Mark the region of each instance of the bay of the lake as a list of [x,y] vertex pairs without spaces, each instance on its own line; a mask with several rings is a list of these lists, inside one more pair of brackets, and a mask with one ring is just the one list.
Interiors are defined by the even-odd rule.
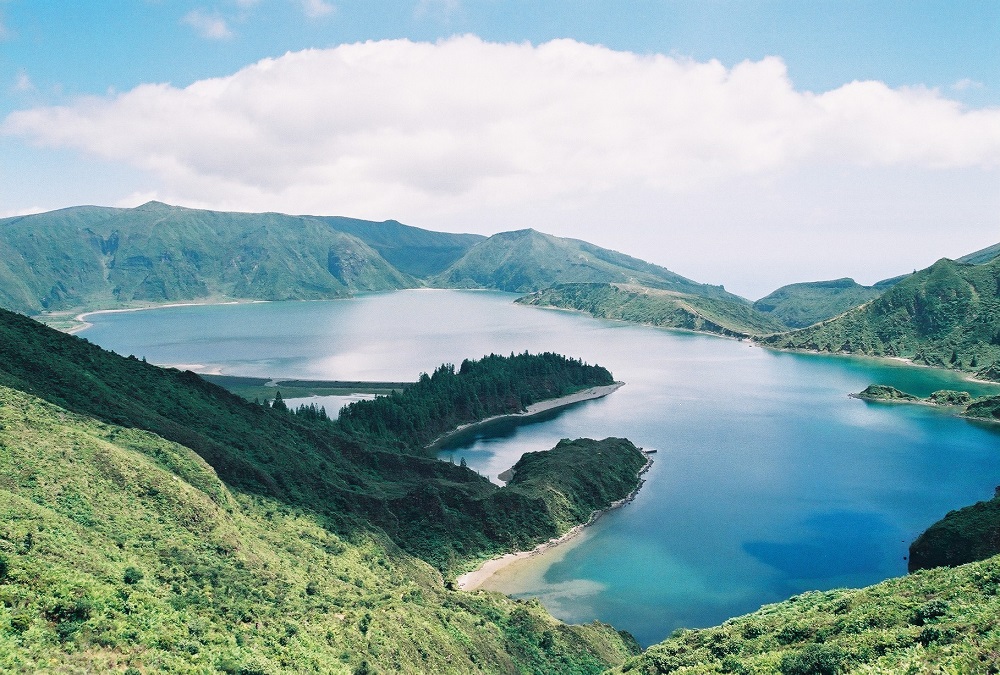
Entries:
[[806,590],[865,585],[906,573],[907,546],[923,529],[953,509],[990,497],[1000,480],[1000,428],[967,421],[931,406],[868,403],[847,397],[872,383],[888,384],[923,397],[936,389],[964,389],[974,394],[999,393],[996,386],[967,382],[957,374],[882,360],[773,352],[734,340],[594,319],[580,314],[513,305],[514,295],[493,292],[416,290],[366,296],[348,300],[177,307],[135,312],[94,314],[81,336],[121,354],[145,357],[152,362],[227,374],[316,379],[407,381],[439,365],[495,353],[554,351],[604,365],[627,385],[609,396],[518,423],[498,423],[452,440],[443,453],[494,479],[524,452],[551,448],[560,438],[623,436],[658,454],[636,501],[601,518],[585,535],[495,576],[490,587],[523,597],[537,597],[559,618],[577,623],[598,619],[632,632],[644,646],[660,640],[676,628],[708,626]]

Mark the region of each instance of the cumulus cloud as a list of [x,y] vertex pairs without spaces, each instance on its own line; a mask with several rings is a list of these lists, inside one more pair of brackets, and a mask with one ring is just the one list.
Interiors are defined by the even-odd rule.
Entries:
[[[456,229],[474,220],[557,229],[552,223],[574,221],[605,204],[636,222],[667,221],[669,208],[696,224],[700,205],[730,201],[726,187],[742,180],[743,201],[730,209],[736,218],[776,207],[788,194],[768,183],[802,175],[823,177],[841,172],[942,171],[995,172],[1000,165],[1000,109],[969,110],[932,88],[891,88],[877,81],[853,82],[819,94],[797,90],[779,57],[731,66],[658,55],[639,55],[563,39],[541,44],[498,44],[467,36],[434,43],[378,41],[291,53],[251,65],[228,77],[200,81],[184,88],[150,83],[118,95],[77,99],[68,105],[17,111],[4,120],[2,130],[48,146],[74,148],[144,169],[156,179],[158,195],[186,204],[246,210],[337,213],[374,218],[394,217],[439,228],[446,219]],[[784,215],[828,229],[843,200]]]
[[183,17],[182,22],[190,26],[200,35],[205,38],[218,40],[232,38],[232,33],[228,26],[227,22],[220,16],[216,14],[211,14],[199,9],[194,9]]

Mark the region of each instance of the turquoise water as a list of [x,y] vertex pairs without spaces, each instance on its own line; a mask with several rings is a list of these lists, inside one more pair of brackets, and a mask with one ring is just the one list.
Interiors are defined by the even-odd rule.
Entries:
[[907,546],[918,533],[950,510],[991,496],[1000,479],[1000,431],[996,426],[970,423],[932,407],[866,403],[846,396],[876,381],[922,396],[940,388],[964,388],[976,394],[997,393],[997,387],[967,383],[954,374],[877,360],[770,352],[744,342],[598,320],[574,313],[515,306],[509,294],[454,291],[407,291],[343,301],[188,307],[92,316],[85,338],[126,355],[144,356],[153,363],[194,365],[229,374],[352,380],[411,380],[439,364],[492,353],[553,350],[609,367],[627,385],[611,395],[521,423],[502,422],[452,440],[445,453],[494,478],[526,451],[548,449],[563,437],[623,436],[659,452],[636,501],[603,517],[583,537],[497,579],[503,591],[539,598],[556,615],[568,621],[603,620],[634,633],[643,645],[658,641],[676,628],[710,625],[805,590],[865,585],[905,573]]

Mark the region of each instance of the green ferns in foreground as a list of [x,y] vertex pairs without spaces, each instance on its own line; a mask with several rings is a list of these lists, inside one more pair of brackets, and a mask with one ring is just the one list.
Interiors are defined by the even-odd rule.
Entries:
[[0,670],[6,672],[201,672],[260,673],[533,672],[596,673],[637,650],[635,643],[604,625],[568,626],[554,620],[537,604],[519,602],[489,593],[470,594],[446,590],[433,568],[407,555],[374,530],[335,536],[315,516],[277,501],[230,491],[202,459],[186,448],[144,431],[105,424],[71,413],[19,391],[0,386]]
[[786,675],[832,675],[838,673],[895,674],[902,673],[996,673],[1000,658],[1000,557],[954,569],[925,570],[863,589],[805,593],[710,629],[680,631],[613,672],[648,675],[658,673],[782,673]]

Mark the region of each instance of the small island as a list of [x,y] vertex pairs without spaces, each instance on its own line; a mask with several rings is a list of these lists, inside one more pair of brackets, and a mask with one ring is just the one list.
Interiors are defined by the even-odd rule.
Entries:
[[982,420],[995,421],[1000,420],[1000,396],[993,396],[974,398],[968,392],[951,390],[937,390],[924,399],[887,385],[872,384],[861,392],[849,394],[850,397],[872,402],[910,403],[939,406],[953,409],[964,417]]

